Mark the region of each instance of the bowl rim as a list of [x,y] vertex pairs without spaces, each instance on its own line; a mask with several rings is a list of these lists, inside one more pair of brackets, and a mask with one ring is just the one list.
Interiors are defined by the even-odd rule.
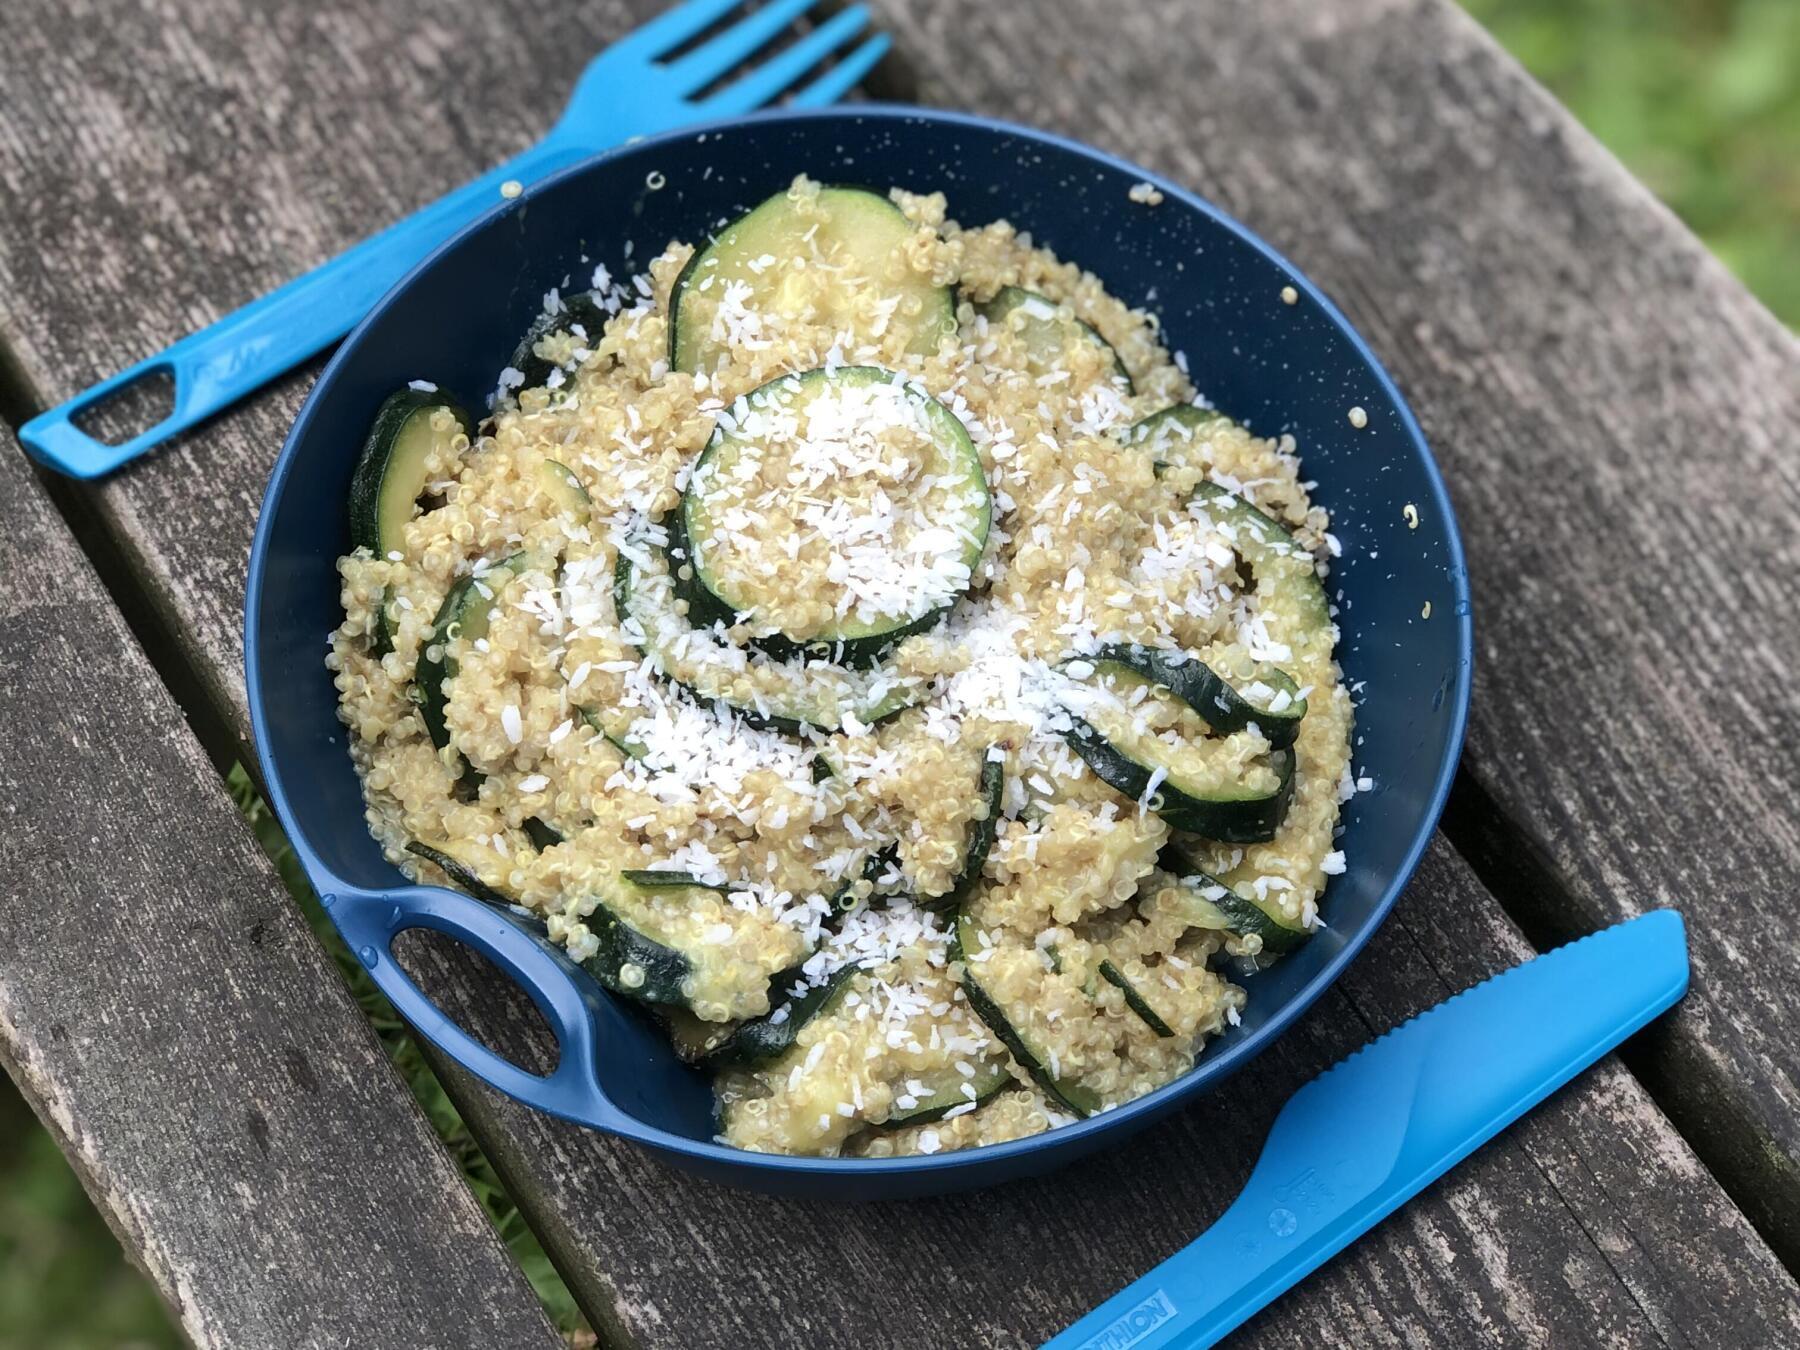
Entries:
[[462,228],[436,247],[394,284],[339,344],[298,412],[276,461],[263,497],[249,561],[243,633],[247,700],[263,791],[286,831],[311,885],[322,893],[343,884],[317,854],[298,825],[265,729],[268,719],[258,648],[261,600],[274,513],[324,396],[356,358],[364,337],[398,299],[433,273],[441,259],[478,232],[489,230],[539,197],[611,160],[646,155],[664,146],[727,131],[804,122],[919,122],[1039,143],[1149,184],[1171,201],[1201,214],[1282,271],[1364,363],[1424,470],[1432,518],[1441,523],[1453,596],[1457,662],[1448,691],[1450,723],[1428,797],[1403,857],[1362,927],[1257,1028],[1212,1058],[1203,1054],[1186,1074],[1121,1106],[1054,1129],[1007,1142],[927,1155],[879,1159],[761,1153],[672,1133],[619,1112],[621,1127],[607,1131],[696,1162],[766,1174],[844,1176],[947,1174],[992,1167],[1047,1149],[1078,1149],[1110,1131],[1129,1136],[1187,1099],[1229,1077],[1285,1033],[1340,976],[1386,919],[1420,863],[1450,794],[1466,733],[1473,674],[1473,621],[1465,551],[1444,478],[1407,401],[1369,344],[1317,284],[1254,231],[1188,189],[1137,164],[1069,137],[997,118],[903,104],[865,103],[813,109],[778,109],[684,126],[608,149],[547,175]]

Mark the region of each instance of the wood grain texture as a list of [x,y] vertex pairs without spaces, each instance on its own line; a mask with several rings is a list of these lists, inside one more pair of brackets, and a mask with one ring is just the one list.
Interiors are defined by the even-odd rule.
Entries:
[[[930,98],[1042,123],[1120,149],[1199,187],[1267,232],[1338,293],[1401,375],[1452,467],[1482,575],[1498,589],[1515,566],[1508,512],[1468,520],[1468,491],[1504,501],[1508,479],[1536,475],[1589,500],[1566,441],[1504,437],[1509,411],[1549,356],[1604,385],[1632,336],[1592,317],[1607,297],[1578,289],[1527,325],[1508,289],[1537,260],[1487,256],[1494,230],[1562,229],[1562,266],[1631,229],[1649,256],[1637,286],[1669,286],[1708,323],[1766,336],[1754,309],[1492,46],[1438,4],[1361,1],[1322,12],[1298,0],[1210,12],[1174,5],[979,6],[890,4],[889,17]],[[0,236],[0,323],[39,399],[50,401],[247,299],[514,149],[546,123],[586,54],[628,25],[619,6],[587,4],[548,22],[525,4],[264,5],[167,0],[65,18],[48,0],[22,0],[37,17],[0,44],[0,83],[30,115],[0,118],[0,185],[20,207]],[[678,1180],[634,1151],[532,1116],[465,1081],[452,1081],[465,1112],[597,1322],[649,1345],[841,1342],[1025,1344],[1179,1243],[1226,1202],[1280,1093],[1390,1020],[1464,981],[1406,919],[1386,933],[1349,985],[1240,1082],[1254,1091],[1209,1102],[1148,1139],[1064,1178],[893,1211],[803,1211]],[[1631,1079],[1611,1066],[1484,1155],[1258,1324],[1261,1340],[1676,1343],[1700,1326],[1758,1343],[1793,1337],[1793,1289]],[[244,565],[261,481],[308,381],[302,374],[100,488],[94,502],[212,691],[221,718],[244,735],[238,627]],[[1492,900],[1444,858],[1412,889],[1407,914],[1430,914],[1472,965],[1500,965],[1518,950]],[[1775,1061],[1707,1037],[1691,1012],[1680,1035],[1711,1052],[1709,1079],[1746,1119],[1783,1097],[1752,1085]],[[437,957],[430,987],[448,1008],[508,1021],[471,962]],[[1595,582],[1545,551],[1542,591]],[[1484,656],[1539,636],[1501,633],[1484,613]],[[1695,998],[1723,1017],[1732,990],[1708,983]],[[1462,220],[1460,210],[1487,200],[1502,221]],[[1419,337],[1456,332],[1453,361]],[[1661,489],[1643,465],[1617,488]],[[1512,329],[1481,330],[1491,312],[1512,316]],[[1572,527],[1566,515],[1532,525],[1541,534]],[[1691,917],[1714,898],[1685,895]],[[373,88],[394,91],[371,116]]]
[[1282,1],[1200,10],[1176,0],[1058,7],[1057,22],[957,0],[890,0],[880,5],[906,52],[958,51],[957,61],[919,66],[922,97],[1028,121],[1095,142],[1193,186],[1269,238],[1334,295],[1400,381],[1443,465],[1467,540],[1479,653],[1466,768],[1479,794],[1463,817],[1504,901],[1551,941],[1666,902],[1686,910],[1694,943],[1694,991],[1634,1062],[1791,1266],[1800,1264],[1800,999],[1791,898],[1800,876],[1799,622],[1793,620],[1800,539],[1800,345],[1634,180],[1453,5],[1432,0]]
[[[1532,953],[1454,853],[1438,844],[1393,917],[1343,982],[1270,1052],[1171,1122],[1060,1174],[967,1197],[852,1207],[749,1196],[688,1178],[639,1151],[536,1116],[458,1075],[452,1081],[472,1125],[488,1137],[530,1138],[539,1156],[501,1155],[509,1188],[538,1196],[537,1230],[580,1298],[615,1341],[655,1348],[1033,1346],[1198,1233],[1236,1194],[1282,1101],[1307,1078],[1398,1022]],[[1424,1345],[1778,1345],[1800,1336],[1800,1291],[1631,1077],[1611,1058],[1402,1211],[1254,1322],[1242,1341],[1276,1347]],[[496,979],[477,1026],[487,1041],[518,1047],[531,1036],[529,1005]],[[431,988],[458,974],[441,949],[418,944],[406,961]]]
[[465,1346],[470,1344],[559,1345],[534,1295],[397,1076],[103,590],[29,474],[16,442],[0,435],[0,497],[10,509],[0,540],[0,988],[0,1058],[71,1158],[99,1209],[166,1298],[186,1335],[199,1347]]

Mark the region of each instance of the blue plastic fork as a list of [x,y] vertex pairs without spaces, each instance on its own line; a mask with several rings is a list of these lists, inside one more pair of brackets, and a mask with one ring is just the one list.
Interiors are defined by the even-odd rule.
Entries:
[[[24,424],[20,439],[37,460],[67,475],[85,479],[103,475],[210,416],[339,339],[355,325],[387,290],[437,245],[502,202],[512,183],[527,185],[569,164],[642,135],[749,112],[773,101],[858,37],[870,17],[861,3],[844,9],[753,70],[703,98],[701,91],[757,54],[819,0],[772,0],[699,46],[670,60],[661,59],[729,14],[743,0],[689,0],[611,45],[585,68],[560,119],[539,144],[304,275]],[[146,377],[163,372],[174,380],[173,409],[165,419],[120,445],[108,445],[80,430],[74,417]],[[886,52],[890,40],[875,33],[797,91],[789,102],[800,107],[827,105],[841,98]]]

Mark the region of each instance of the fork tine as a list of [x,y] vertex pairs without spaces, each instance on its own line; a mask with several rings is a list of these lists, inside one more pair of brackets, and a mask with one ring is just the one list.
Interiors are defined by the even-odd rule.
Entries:
[[823,107],[837,102],[875,65],[891,46],[891,38],[882,32],[870,38],[817,79],[806,86],[790,100],[790,105],[799,108]]
[[860,32],[869,18],[866,6],[858,4],[844,10],[757,69],[699,104],[711,116],[727,116],[747,112],[773,100],[821,61]]
[[628,50],[634,55],[646,60],[652,60],[697,34],[741,4],[744,0],[687,0],[665,13],[633,30],[609,46],[602,55],[615,55],[622,50]]
[[700,47],[682,56],[667,67],[667,74],[676,93],[684,95],[700,88],[750,57],[816,4],[819,0],[773,0]]

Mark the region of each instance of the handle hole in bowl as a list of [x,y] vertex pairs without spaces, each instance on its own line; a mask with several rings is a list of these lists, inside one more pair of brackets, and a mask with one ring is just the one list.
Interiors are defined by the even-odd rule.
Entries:
[[[434,1004],[486,1048],[526,1072],[545,1077],[555,1071],[560,1057],[558,1041],[535,1003],[524,990],[480,953],[447,935],[424,929],[408,929],[394,938],[393,957]],[[445,995],[455,989],[457,997],[447,1001]]]
[[166,420],[173,414],[175,403],[175,379],[167,367],[160,366],[150,370],[74,413],[71,420],[85,434],[109,446],[123,445]]

